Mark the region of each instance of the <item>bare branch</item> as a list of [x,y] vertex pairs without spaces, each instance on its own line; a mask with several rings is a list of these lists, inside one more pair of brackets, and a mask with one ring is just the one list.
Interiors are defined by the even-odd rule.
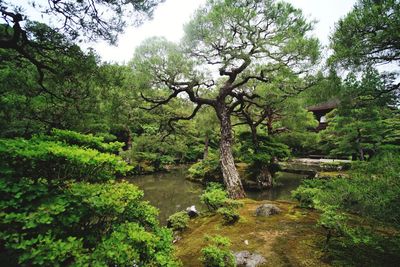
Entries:
[[186,117],[183,116],[170,118],[168,122],[168,126],[169,126],[171,130],[175,131],[174,126],[173,128],[172,122],[182,120],[190,120],[195,117],[197,113],[200,109],[203,106],[200,104],[198,105],[197,105],[191,114],[192,115],[190,115]]
[[149,108],[145,107],[140,107],[141,109],[148,110],[153,110],[158,107],[166,104],[174,98],[180,93],[186,91],[183,89],[178,89],[180,90],[176,90],[165,99],[161,100],[157,100],[149,98],[144,96],[142,92],[140,94],[143,99],[147,102],[154,104],[156,104]]

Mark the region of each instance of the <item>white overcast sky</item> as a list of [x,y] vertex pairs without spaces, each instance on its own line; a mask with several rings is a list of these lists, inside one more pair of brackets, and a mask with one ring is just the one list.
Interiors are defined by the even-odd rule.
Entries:
[[[101,57],[103,61],[123,63],[128,61],[132,58],[135,48],[145,39],[152,36],[165,36],[168,40],[178,42],[183,35],[183,26],[191,17],[193,13],[198,7],[206,2],[205,0],[167,0],[158,6],[154,13],[153,19],[145,22],[143,25],[137,28],[128,28],[123,35],[121,35],[116,46],[111,46],[104,42],[100,42],[95,44],[90,44],[97,52]],[[301,8],[306,16],[313,20],[317,20],[314,31],[316,36],[319,38],[323,45],[328,45],[329,41],[329,36],[332,32],[335,22],[349,12],[356,1],[354,0],[286,0],[296,7]]]

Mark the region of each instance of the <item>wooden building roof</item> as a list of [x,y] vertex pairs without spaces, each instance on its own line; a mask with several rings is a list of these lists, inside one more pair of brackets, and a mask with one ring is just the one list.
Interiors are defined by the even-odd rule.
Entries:
[[338,99],[333,99],[326,102],[320,103],[316,105],[311,106],[306,109],[309,111],[316,111],[331,110],[337,107],[339,107],[338,106],[340,102]]

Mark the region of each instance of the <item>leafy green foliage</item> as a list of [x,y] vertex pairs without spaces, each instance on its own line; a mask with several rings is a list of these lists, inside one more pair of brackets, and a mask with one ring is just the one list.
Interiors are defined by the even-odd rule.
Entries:
[[225,202],[228,198],[228,194],[227,193],[220,184],[216,183],[209,183],[206,189],[202,195],[200,196],[201,202],[205,204],[210,211],[215,211],[219,208],[223,206]]
[[205,267],[231,267],[235,266],[235,259],[233,253],[229,249],[231,244],[229,239],[218,235],[212,237],[206,236],[206,240],[210,242],[211,244],[201,249],[202,255],[201,260]]
[[50,140],[52,140],[64,142],[69,145],[76,145],[81,147],[94,149],[103,152],[113,153],[117,152],[122,148],[124,144],[120,142],[115,142],[105,143],[104,137],[100,136],[94,136],[91,134],[81,134],[73,131],[56,129],[52,129]]
[[226,206],[218,209],[217,212],[219,214],[222,216],[226,224],[233,224],[239,220],[240,219],[240,215],[236,208],[235,208],[231,206]]
[[94,51],[84,52],[77,45],[73,45],[68,39],[42,23],[28,22],[25,29],[32,33],[32,37],[35,41],[26,45],[30,46],[24,56],[32,54],[33,58],[38,61],[40,71],[38,76],[38,69],[28,60],[20,57],[19,53],[9,49],[0,49],[1,57],[5,59],[1,62],[0,87],[2,94],[0,101],[5,104],[5,113],[0,113],[0,120],[6,127],[1,129],[0,134],[4,137],[29,137],[34,134],[49,133],[52,128],[67,129],[83,132],[105,132],[109,130],[109,125],[106,125],[102,112],[110,100],[101,95],[102,86],[99,81],[102,73],[99,73],[98,58]]
[[[398,233],[400,226],[400,212],[399,208],[400,200],[400,185],[399,181],[400,161],[397,156],[388,154],[379,156],[370,162],[360,162],[355,164],[349,178],[336,178],[331,180],[321,181],[315,180],[306,182],[293,193],[303,206],[315,208],[322,211],[319,223],[327,232],[327,241],[335,237],[341,251],[345,251],[346,247],[359,250],[366,249],[375,253],[388,253],[393,260],[400,250],[400,237]],[[382,229],[394,229],[383,232]],[[372,260],[367,257],[362,260]]]
[[320,133],[322,141],[325,141],[325,147],[332,155],[339,156],[351,156],[355,158],[363,160],[372,157],[377,154],[382,153],[386,150],[398,151],[399,147],[398,137],[399,125],[392,122],[397,120],[399,116],[397,108],[393,108],[395,101],[395,95],[388,93],[384,93],[387,87],[387,81],[383,80],[377,71],[373,69],[368,69],[364,73],[360,81],[350,74],[343,85],[341,100],[341,104],[338,109],[329,114],[329,121],[328,128]]
[[[397,156],[391,155],[385,155],[377,158],[370,162],[366,162],[354,164],[351,173],[351,178],[339,178],[328,180],[310,180],[304,181],[301,187],[294,191],[294,197],[307,206],[319,208],[324,205],[330,205],[346,211],[355,213],[388,223],[396,224],[400,219],[397,204],[399,200],[396,192],[400,191],[400,185],[397,180],[400,167],[400,162]],[[385,172],[381,172],[384,168]]]
[[398,44],[398,30],[400,23],[397,19],[400,15],[400,2],[397,0],[383,0],[379,1],[369,0],[358,0],[352,11],[339,21],[334,32],[331,45],[335,52],[334,56],[331,60],[340,62],[347,66],[366,66],[372,64],[378,63],[398,62],[399,47],[394,44]]
[[168,226],[174,230],[181,230],[185,229],[188,225],[189,220],[190,218],[186,211],[181,211],[176,213],[175,213],[170,216],[167,221],[168,222]]
[[258,135],[257,137],[259,144],[259,146],[256,151],[253,144],[252,145],[251,134],[248,132],[244,132],[240,134],[241,148],[240,152],[242,156],[243,161],[248,162],[269,162],[272,158],[281,159],[285,159],[289,157],[290,153],[289,147],[284,144],[277,141],[271,137],[262,135]]
[[121,157],[128,161],[130,165],[134,167],[134,172],[139,174],[148,173],[165,170],[165,166],[175,163],[175,158],[170,155],[161,155],[158,153],[146,152],[136,151],[133,149],[121,152]]
[[239,201],[228,198],[228,193],[224,189],[221,184],[212,182],[208,184],[206,189],[200,197],[202,203],[206,205],[210,212],[216,212],[222,216],[226,224],[232,224],[238,221],[240,217],[238,210],[239,206],[240,207],[244,205]]
[[[122,152],[121,155],[125,160],[135,167],[134,170],[135,173],[144,173],[165,170],[166,166],[179,163],[191,163],[202,157],[202,147],[198,138],[198,133],[194,127],[194,122],[188,122],[180,124],[178,130],[163,139],[164,132],[159,128],[165,123],[164,118],[168,114],[159,115],[154,113],[149,120],[147,119],[137,125],[138,129],[132,132],[131,148]],[[174,109],[175,112],[181,112],[186,103],[180,101]],[[174,107],[164,107],[169,110]]]
[[200,178],[205,180],[203,181],[219,181],[222,174],[220,166],[219,156],[213,153],[210,153],[207,159],[204,159],[195,163],[191,165],[188,171],[191,178],[195,178],[193,179]]
[[288,146],[278,141],[274,138],[269,136],[257,135],[258,142],[258,146],[257,150],[254,146],[250,133],[244,131],[240,136],[241,144],[240,151],[241,159],[245,162],[249,164],[248,170],[249,170],[251,177],[257,177],[261,171],[266,165],[270,172],[274,173],[279,170],[279,166],[274,162],[277,160],[282,160],[288,158],[290,155],[290,150]]
[[298,189],[292,191],[292,197],[298,201],[299,201],[301,207],[308,208],[314,208],[318,202],[317,195],[323,190],[325,185],[326,185],[326,180],[321,180],[316,179],[312,180],[304,180],[301,185],[301,186],[297,188]]
[[166,229],[159,229],[153,233],[148,231],[142,226],[133,222],[130,222],[119,225],[112,233],[109,238],[103,239],[93,252],[92,257],[89,261],[83,263],[98,266],[108,266],[112,265],[123,266],[130,266],[134,265],[145,266],[180,266],[171,257],[172,249],[170,245],[172,242],[172,235],[170,231]]
[[281,107],[282,111],[282,118],[277,120],[274,125],[275,128],[280,129],[285,129],[285,131],[275,134],[275,142],[282,143],[289,147],[291,155],[306,155],[316,149],[318,138],[317,134],[309,129],[314,129],[319,125],[313,114],[302,107],[303,104],[300,99],[289,99],[283,107]]
[[[159,226],[157,218],[158,211],[142,199],[144,193],[135,186],[126,182],[114,182],[115,176],[131,169],[120,157],[92,149],[68,145],[62,142],[48,141],[51,137],[36,137],[30,140],[18,139],[0,139],[1,172],[0,187],[1,196],[0,231],[1,249],[4,253],[0,260],[2,264],[28,266],[34,265],[47,266],[73,265],[82,266],[106,266],[110,265],[129,266],[133,264],[151,266],[176,266],[177,264],[171,256],[172,250],[172,236],[170,231]],[[87,136],[82,140],[91,140],[92,136]],[[78,134],[71,135],[83,137]],[[67,132],[68,137],[72,134]]]
[[15,177],[28,177],[37,179],[43,177],[50,179],[54,179],[55,183],[65,180],[73,179],[77,181],[105,181],[114,178],[115,175],[122,175],[131,169],[121,158],[111,154],[103,153],[93,149],[86,149],[75,146],[69,146],[60,142],[48,141],[44,141],[39,138],[35,138],[30,140],[18,139],[0,139],[0,156],[1,160],[0,167],[0,172],[4,175],[8,175],[12,174]]

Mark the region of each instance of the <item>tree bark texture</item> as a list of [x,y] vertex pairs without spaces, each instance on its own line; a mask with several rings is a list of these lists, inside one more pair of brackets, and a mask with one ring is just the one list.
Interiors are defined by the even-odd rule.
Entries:
[[246,195],[243,188],[238,172],[235,165],[231,147],[232,145],[232,127],[230,117],[230,113],[228,109],[225,105],[221,105],[217,110],[221,128],[220,151],[220,159],[224,182],[226,187],[228,191],[229,196],[234,199],[244,198]]

